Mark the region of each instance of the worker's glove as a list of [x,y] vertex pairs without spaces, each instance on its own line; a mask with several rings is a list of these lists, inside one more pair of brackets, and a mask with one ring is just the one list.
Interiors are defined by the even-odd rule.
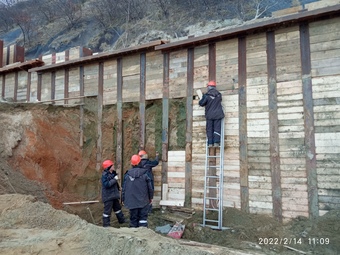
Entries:
[[114,179],[118,180],[119,178],[117,174],[114,178]]

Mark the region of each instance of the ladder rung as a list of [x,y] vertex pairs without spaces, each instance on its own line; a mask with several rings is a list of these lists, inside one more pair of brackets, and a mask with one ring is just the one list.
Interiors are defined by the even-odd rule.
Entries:
[[219,178],[219,176],[204,176],[207,178]]
[[210,211],[219,211],[219,209],[209,208],[205,208],[205,210]]
[[207,156],[207,158],[220,158],[220,156],[209,156],[211,155]]
[[218,222],[218,220],[213,220],[205,219],[205,221],[210,222]]
[[207,197],[206,198],[206,199],[217,200],[220,198]]
[[207,186],[207,188],[218,189],[221,187],[215,186]]

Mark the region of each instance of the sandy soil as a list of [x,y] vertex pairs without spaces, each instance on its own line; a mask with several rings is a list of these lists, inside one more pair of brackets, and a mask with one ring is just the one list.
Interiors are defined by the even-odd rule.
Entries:
[[[310,254],[335,255],[340,254],[340,209],[332,211],[314,220],[300,217],[284,224],[279,223],[269,216],[244,213],[234,208],[225,208],[223,216],[223,226],[228,229],[220,231],[201,226],[202,220],[202,211],[188,212],[166,209],[155,209],[150,216],[148,229],[129,229],[127,224],[119,226],[116,219],[112,217],[112,228],[101,228],[101,221],[103,206],[101,202],[83,205],[62,205],[66,201],[100,200],[100,173],[96,171],[96,132],[95,101],[89,101],[85,108],[83,147],[79,150],[79,109],[33,105],[0,104],[0,254],[168,254]],[[114,109],[105,109],[105,116],[110,116],[103,125],[103,157],[114,158],[114,136],[112,132],[113,115]],[[181,240],[176,240],[156,232],[156,227],[172,224],[179,220],[186,226]],[[127,109],[130,119],[126,121],[132,129],[127,131],[134,134],[130,140],[125,142],[127,155],[138,148],[138,135],[136,124],[133,120],[134,106]],[[148,111],[148,123],[158,123],[155,118],[157,106],[149,106]],[[160,141],[150,135],[146,138],[154,149]],[[160,131],[159,127],[148,125],[148,134],[154,134]],[[171,146],[180,146],[173,138]],[[317,243],[314,238],[318,238],[322,242]],[[128,211],[124,208],[125,214],[128,218]],[[279,244],[269,244],[271,241]]]
[[[91,212],[93,222],[91,223],[74,214],[69,213],[63,210],[57,210],[33,196],[16,194],[0,195],[0,254],[8,255],[15,254],[140,254],[237,254],[340,254],[340,211],[334,210],[314,221],[303,218],[299,218],[285,224],[280,224],[270,217],[262,215],[247,214],[233,208],[229,208],[224,211],[223,225],[229,229],[220,231],[201,226],[202,218],[202,213],[198,211],[184,212],[177,208],[164,210],[155,208],[149,218],[149,229],[143,228],[136,229],[128,228],[128,223],[119,225],[116,219],[112,216],[112,227],[108,228],[101,227],[100,212],[102,204],[78,205],[72,210],[80,215]],[[157,227],[168,224],[172,225],[177,221],[181,221],[185,226],[184,234],[180,240],[169,237],[155,231]],[[286,239],[292,243],[285,244],[259,244],[261,239],[270,241],[270,238]],[[309,244],[308,238],[324,238],[328,244]],[[124,212],[128,219],[128,212],[124,207]]]

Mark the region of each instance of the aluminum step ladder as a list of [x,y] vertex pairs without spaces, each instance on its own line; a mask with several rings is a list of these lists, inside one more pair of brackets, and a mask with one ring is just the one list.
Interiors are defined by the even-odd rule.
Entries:
[[203,222],[202,226],[205,227],[205,226],[210,227],[214,229],[222,230],[223,218],[223,177],[224,169],[223,165],[224,159],[224,117],[221,122],[221,133],[220,146],[218,147],[209,148],[207,141],[206,144],[205,175],[204,186],[204,201]]

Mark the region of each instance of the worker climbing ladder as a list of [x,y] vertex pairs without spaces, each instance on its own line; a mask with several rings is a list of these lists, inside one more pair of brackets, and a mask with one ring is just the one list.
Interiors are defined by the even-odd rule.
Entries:
[[207,226],[213,229],[217,229],[222,230],[223,216],[223,176],[224,170],[223,166],[224,158],[224,119],[222,119],[221,124],[221,133],[220,146],[216,147],[208,147],[208,143],[206,143],[205,175],[204,186],[204,198],[203,205],[204,203],[203,220],[203,226]]

